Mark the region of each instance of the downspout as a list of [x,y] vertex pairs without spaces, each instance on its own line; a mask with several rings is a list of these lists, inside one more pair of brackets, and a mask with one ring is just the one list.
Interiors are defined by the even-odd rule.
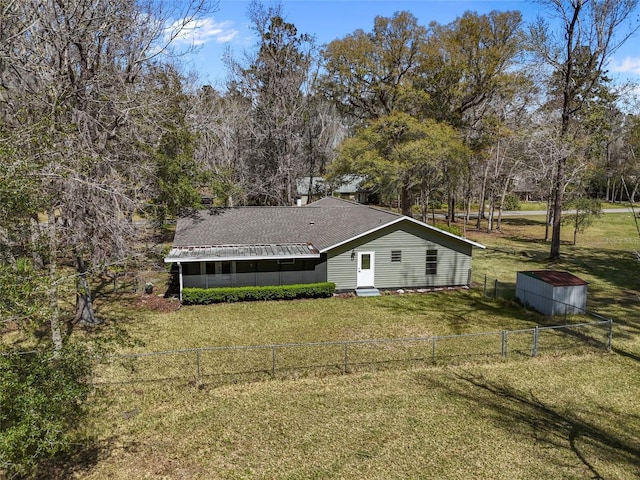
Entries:
[[182,304],[183,281],[182,266],[183,265],[179,262],[177,262],[179,271],[179,299]]

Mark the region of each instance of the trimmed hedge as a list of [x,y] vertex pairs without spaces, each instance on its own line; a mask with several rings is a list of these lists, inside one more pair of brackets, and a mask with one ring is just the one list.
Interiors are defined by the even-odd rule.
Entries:
[[208,304],[215,303],[246,301],[275,300],[286,300],[302,298],[316,298],[331,297],[335,291],[335,284],[330,282],[324,282],[320,283],[287,285],[277,286],[262,286],[211,288],[207,289],[199,288],[184,288],[182,294],[182,303],[186,305]]

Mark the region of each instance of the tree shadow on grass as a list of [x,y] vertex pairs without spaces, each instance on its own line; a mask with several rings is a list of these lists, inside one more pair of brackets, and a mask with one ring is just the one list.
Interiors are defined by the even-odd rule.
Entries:
[[[631,466],[636,475],[640,475],[640,440],[637,434],[640,429],[640,418],[636,415],[625,415],[624,422],[612,422],[612,426],[604,425],[599,419],[615,416],[620,414],[600,405],[588,407],[581,406],[581,412],[575,413],[569,409],[560,409],[542,401],[532,392],[528,393],[503,384],[492,382],[480,376],[467,373],[459,375],[454,374],[454,381],[447,383],[434,380],[432,376],[417,379],[424,382],[426,387],[430,389],[437,387],[442,389],[452,396],[463,399],[471,404],[482,407],[474,410],[479,412],[489,408],[491,420],[510,433],[524,436],[554,449],[569,449],[579,461],[590,473],[590,478],[603,479],[604,477],[598,466],[604,458],[610,464]],[[559,463],[560,459],[552,460]]]
[[[390,301],[383,303],[382,308],[387,309],[393,315],[436,315],[442,319],[443,326],[449,328],[451,332],[442,332],[442,334],[449,333],[459,334],[468,333],[472,326],[475,332],[480,324],[487,318],[485,330],[512,328],[507,322],[519,321],[531,323],[531,328],[540,322],[541,315],[533,311],[522,308],[517,303],[507,300],[485,298],[480,294],[471,290],[459,290],[447,292],[436,292],[395,297]],[[523,328],[520,324],[517,328]],[[499,320],[504,318],[505,322]],[[437,334],[441,332],[433,332]]]
[[69,451],[56,457],[48,462],[44,462],[40,467],[35,478],[39,480],[52,479],[66,479],[75,476],[79,478],[84,476],[94,468],[102,458],[108,455],[113,439],[103,442],[99,442],[92,440],[74,444],[74,447]]
[[544,216],[542,220],[534,219],[530,217],[522,216],[523,217],[517,216],[502,217],[502,224],[513,226],[545,226]]

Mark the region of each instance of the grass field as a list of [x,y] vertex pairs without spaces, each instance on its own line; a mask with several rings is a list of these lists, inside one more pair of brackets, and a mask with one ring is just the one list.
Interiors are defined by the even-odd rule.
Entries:
[[[589,307],[615,318],[614,352],[541,357],[507,362],[466,362],[453,366],[419,366],[339,375],[309,375],[216,386],[185,381],[102,386],[94,392],[92,421],[84,434],[93,441],[84,453],[84,467],[68,474],[77,478],[100,479],[166,478],[171,479],[280,479],[507,478],[629,479],[640,477],[640,325],[639,268],[633,251],[640,248],[633,218],[626,214],[607,214],[578,239],[578,246],[563,245],[563,262],[551,267],[569,270],[589,281]],[[118,336],[130,340],[120,351],[151,351],[212,345],[242,345],[465,333],[531,326],[545,320],[510,303],[485,300],[476,290],[415,295],[190,307],[162,314],[121,303],[116,309],[108,295],[98,300],[98,307],[115,319],[106,328],[118,328]],[[502,234],[474,232],[469,236],[491,248],[473,253],[475,278],[486,274],[503,282],[514,282],[516,270],[547,268],[548,245],[543,242],[544,226],[538,216],[505,220]],[[565,229],[567,243],[572,233]]]

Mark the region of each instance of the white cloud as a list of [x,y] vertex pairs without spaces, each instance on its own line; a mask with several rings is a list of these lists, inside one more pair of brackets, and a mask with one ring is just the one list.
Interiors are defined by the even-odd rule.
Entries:
[[[186,26],[182,26],[182,29],[174,39],[175,42],[184,44],[200,46],[205,44],[212,40],[218,43],[227,43],[231,41],[238,35],[238,31],[233,28],[233,22],[230,21],[216,22],[214,18],[204,18],[189,22]],[[174,32],[181,27],[182,20],[178,20],[168,28],[168,32]]]
[[611,65],[611,71],[621,73],[632,73],[640,76],[640,57],[625,57],[621,62],[617,61],[613,61]]

